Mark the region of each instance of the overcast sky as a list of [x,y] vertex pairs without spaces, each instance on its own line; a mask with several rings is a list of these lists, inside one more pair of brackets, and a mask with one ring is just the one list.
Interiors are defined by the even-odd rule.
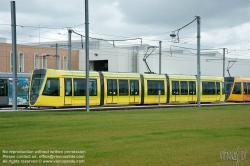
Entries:
[[[228,48],[230,55],[245,57],[250,59],[250,0],[89,0],[89,23],[90,37],[112,40],[116,40],[134,38],[142,38],[142,43],[157,46],[161,39],[163,46],[163,50],[169,49],[171,45],[179,46],[189,48],[196,48],[197,24],[197,20],[179,31],[179,43],[172,43],[170,33],[184,26],[194,20],[196,15],[201,16],[201,49],[222,48]],[[17,43],[19,44],[24,43],[50,41],[54,42],[68,39],[67,28],[70,27],[76,32],[85,35],[85,0],[16,0]],[[11,11],[10,0],[1,0],[0,11],[0,37],[7,38],[7,42],[11,44]],[[136,40],[129,42],[132,44],[140,44],[140,40]],[[80,39],[80,37],[73,34],[72,39]],[[124,44],[124,42],[120,42],[119,44]]]

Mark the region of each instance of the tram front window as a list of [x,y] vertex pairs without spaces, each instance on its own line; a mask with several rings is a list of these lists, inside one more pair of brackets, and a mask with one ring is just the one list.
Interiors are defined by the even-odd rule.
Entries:
[[44,79],[45,75],[43,74],[34,74],[32,78],[31,85],[31,95],[39,95]]
[[225,90],[226,100],[228,98],[232,90],[233,82],[234,81],[227,81],[223,84],[225,84]]

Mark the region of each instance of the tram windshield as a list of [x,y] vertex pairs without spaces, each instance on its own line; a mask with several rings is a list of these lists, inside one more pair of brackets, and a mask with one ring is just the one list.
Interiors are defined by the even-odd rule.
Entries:
[[229,95],[231,92],[233,84],[233,81],[226,81],[225,84],[225,94]]
[[42,85],[44,81],[45,74],[34,74],[31,81],[31,95],[39,95]]

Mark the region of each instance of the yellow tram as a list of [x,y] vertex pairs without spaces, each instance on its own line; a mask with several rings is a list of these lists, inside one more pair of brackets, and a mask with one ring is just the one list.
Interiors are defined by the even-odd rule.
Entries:
[[[46,107],[57,107],[78,106],[84,106],[86,98],[85,93],[85,72],[77,71],[57,70],[47,69],[38,69],[33,71],[31,81],[29,95],[29,106]],[[89,95],[89,101],[90,105],[100,105],[100,78],[98,72],[89,72],[89,88],[90,86]]]
[[216,102],[224,102],[225,100],[224,82],[224,77],[219,77],[205,76],[201,76],[201,102],[209,103]]
[[141,104],[166,104],[167,102],[167,80],[165,75],[149,74],[144,74],[140,77],[142,77],[143,95]]
[[[197,81],[196,76],[175,75],[167,75],[169,88],[168,98],[168,102],[166,103],[195,103],[197,100]],[[225,100],[224,85],[224,78],[222,77],[202,76],[201,75],[200,82],[200,101],[204,103],[218,102],[222,102]]]
[[226,101],[230,101],[243,102],[249,102],[250,100],[250,78],[232,77],[225,77],[225,85]]
[[104,72],[100,72],[100,76],[103,83],[101,85],[102,97],[101,102],[102,100],[101,105],[123,105],[136,104],[140,104],[141,102],[141,95],[142,97],[141,90],[141,83],[140,74],[132,73],[118,73]]
[[[108,72],[89,72],[89,106],[96,106],[129,105],[154,104],[163,104],[194,103],[197,101],[197,80],[195,76],[175,75],[170,75],[164,74],[160,75],[156,74],[121,73]],[[33,71],[30,84],[29,97],[29,105],[36,107],[76,107],[85,106],[86,102],[86,73],[83,71],[74,71],[47,69],[37,69]],[[201,76],[201,102],[220,102],[225,100],[224,87],[224,81],[223,77],[215,77]]]

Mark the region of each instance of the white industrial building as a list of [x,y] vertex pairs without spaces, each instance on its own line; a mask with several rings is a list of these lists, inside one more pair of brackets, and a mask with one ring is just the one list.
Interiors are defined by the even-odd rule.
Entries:
[[[146,44],[131,45],[121,46],[110,43],[104,40],[99,40],[89,39],[89,57],[90,71],[103,71],[118,72],[141,73],[149,72],[143,59],[152,51],[154,52],[147,57],[146,61],[152,73],[160,73],[160,63],[161,65],[161,74],[172,74],[193,75],[197,75],[197,52],[191,52],[190,50],[180,49],[174,49],[162,50],[161,59],[161,64],[160,62],[159,49],[157,48],[154,50],[153,46]],[[201,75],[219,76],[223,76],[223,55],[216,51],[210,52],[201,52],[200,63]],[[231,76],[234,77],[250,77],[250,59],[229,58],[226,53],[225,62],[225,77]],[[85,45],[84,40],[71,41],[72,50],[79,50],[79,55],[74,55],[74,63],[70,62],[74,65],[75,70],[86,70],[85,53]],[[33,45],[41,47],[47,47],[55,50],[55,42],[44,42],[42,43],[31,43],[26,45]],[[63,56],[63,68],[60,64],[58,69],[68,69],[68,55]],[[68,41],[57,41],[58,48],[68,49]],[[0,38],[0,43],[6,43],[6,38]]]
[[[131,72],[142,73],[149,72],[144,61],[143,61],[148,45],[133,45],[124,47],[115,46],[105,41],[90,41],[89,59],[90,63],[90,70],[100,71],[123,72]],[[192,52],[188,50],[163,50],[161,57],[161,74],[174,74],[193,75],[197,75],[197,59],[196,52]],[[201,52],[200,61],[201,75],[223,76],[223,55],[218,52]],[[240,77],[250,77],[250,59],[240,59],[228,58],[226,54],[225,63],[225,76],[228,77],[229,75],[226,69],[229,69],[230,75],[233,77],[239,76]],[[155,73],[159,73],[159,50],[155,49],[149,57],[146,60],[151,71]],[[81,49],[79,52],[79,70],[85,70],[85,50]],[[90,46],[92,42],[96,46]],[[152,52],[149,49],[148,52]]]

